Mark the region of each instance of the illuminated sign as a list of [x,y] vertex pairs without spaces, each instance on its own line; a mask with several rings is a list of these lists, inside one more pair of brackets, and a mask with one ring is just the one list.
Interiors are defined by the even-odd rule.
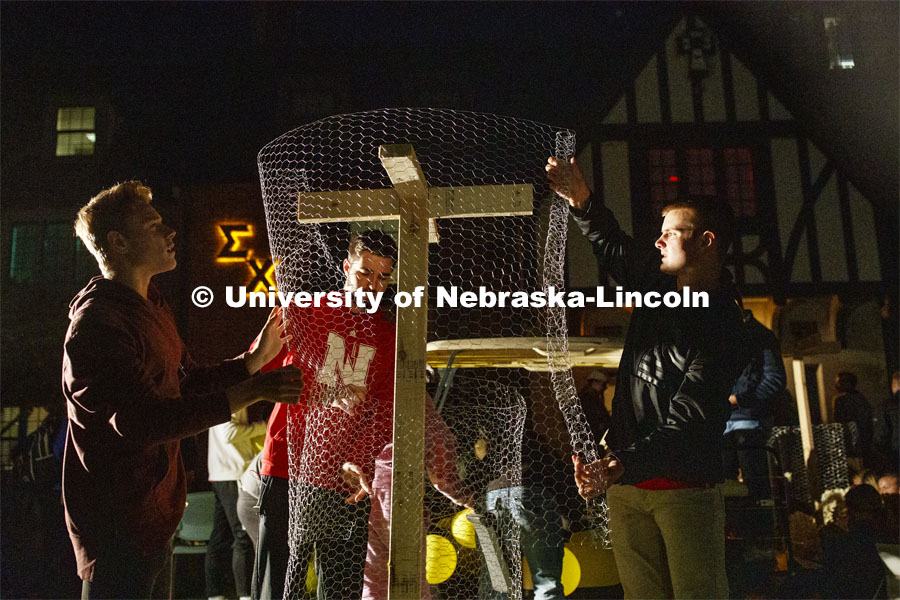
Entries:
[[223,263],[244,262],[249,270],[248,278],[245,284],[249,292],[258,291],[266,292],[271,287],[275,287],[274,264],[270,257],[255,257],[253,249],[244,247],[244,241],[251,241],[255,235],[254,226],[248,223],[218,223],[216,226],[224,241],[222,248],[216,257],[216,262]]

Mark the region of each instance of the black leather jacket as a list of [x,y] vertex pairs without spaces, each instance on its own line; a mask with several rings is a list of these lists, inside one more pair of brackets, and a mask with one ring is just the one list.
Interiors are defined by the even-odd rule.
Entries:
[[[609,446],[626,467],[621,484],[633,484],[659,477],[699,483],[715,483],[723,480],[721,450],[724,428],[731,411],[728,397],[741,368],[741,312],[737,295],[728,274],[727,283],[717,291],[709,291],[709,308],[636,308],[633,312],[618,373],[618,383],[614,394]],[[660,254],[651,244],[639,249],[632,238],[622,231],[611,211],[592,198],[586,211],[572,211],[576,222],[591,243],[599,263],[626,291],[671,291],[676,289],[676,278],[659,272]]]

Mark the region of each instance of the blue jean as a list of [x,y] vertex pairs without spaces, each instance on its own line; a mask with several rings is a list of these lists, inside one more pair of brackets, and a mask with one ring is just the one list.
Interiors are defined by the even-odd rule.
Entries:
[[520,546],[530,569],[534,586],[534,600],[561,600],[565,597],[561,580],[564,545],[569,533],[563,528],[559,507],[552,490],[536,487],[517,486],[489,491],[486,498],[487,510],[499,518],[507,518],[517,523],[520,529]]
[[249,535],[243,528],[237,513],[238,486],[236,481],[211,481],[215,497],[213,528],[207,548],[205,560],[206,592],[208,597],[225,596],[230,583],[233,579],[235,592],[238,597],[249,597],[251,593],[251,585],[255,556],[253,544]]

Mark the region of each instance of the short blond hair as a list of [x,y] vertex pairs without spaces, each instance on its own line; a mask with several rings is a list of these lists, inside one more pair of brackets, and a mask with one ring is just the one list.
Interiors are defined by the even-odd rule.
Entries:
[[79,210],[74,224],[75,232],[95,258],[103,271],[108,265],[108,235],[110,231],[124,231],[129,217],[134,214],[136,207],[152,202],[152,190],[139,181],[131,180],[113,186],[102,191],[90,199],[88,203]]

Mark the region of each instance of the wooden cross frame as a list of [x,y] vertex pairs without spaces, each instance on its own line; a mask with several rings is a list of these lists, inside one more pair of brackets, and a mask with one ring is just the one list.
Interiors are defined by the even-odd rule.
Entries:
[[397,290],[412,293],[419,285],[427,291],[421,307],[398,308],[393,436],[394,446],[390,548],[390,599],[421,599],[421,581],[424,570],[423,541],[424,421],[428,270],[428,241],[437,241],[435,218],[452,218],[531,215],[533,211],[532,185],[528,184],[498,185],[442,188],[428,186],[411,144],[379,146],[379,158],[393,185],[392,189],[321,192],[302,192],[298,194],[298,220],[302,223],[320,223],[399,219],[398,260],[396,267]]

